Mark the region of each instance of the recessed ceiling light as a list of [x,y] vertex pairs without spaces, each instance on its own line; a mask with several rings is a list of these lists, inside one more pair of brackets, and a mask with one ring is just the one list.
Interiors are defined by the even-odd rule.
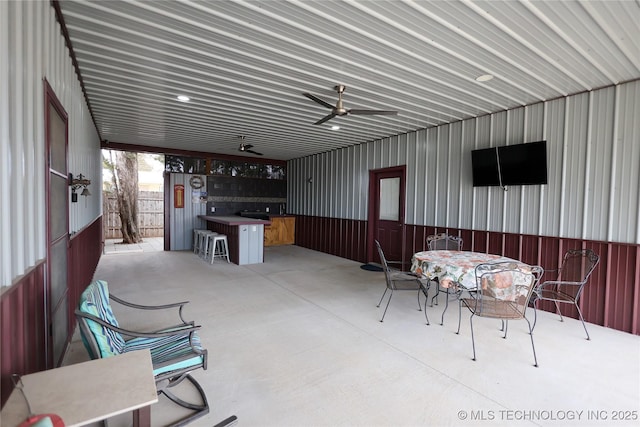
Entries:
[[482,75],[476,78],[475,80],[479,82],[485,82],[490,80],[493,79],[494,76],[490,74],[484,74],[486,75]]
[[177,95],[177,100],[181,102],[189,102],[190,100],[191,99],[187,96],[183,95],[179,95],[178,97]]
[[333,130],[339,130],[340,128],[340,126],[334,125],[330,128]]

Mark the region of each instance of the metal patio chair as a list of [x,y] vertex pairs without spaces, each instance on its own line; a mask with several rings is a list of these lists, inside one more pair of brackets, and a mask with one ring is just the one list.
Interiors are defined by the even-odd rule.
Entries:
[[[463,240],[461,237],[449,235],[445,233],[436,234],[427,236],[426,242],[428,250],[453,250],[458,251],[462,250]],[[440,291],[439,281],[434,280],[436,292],[435,293],[431,300],[431,306],[433,306],[435,301],[435,305],[438,305],[438,298]],[[445,291],[447,294],[447,304],[450,292],[448,287]],[[442,314],[441,325],[443,322],[444,312],[446,312],[446,307]],[[455,293],[457,297],[461,294]]]
[[461,250],[462,248],[463,241],[461,237],[449,235],[446,233],[440,233],[433,235],[429,235],[426,240],[426,243],[429,250]]
[[[379,322],[383,322],[385,316],[394,291],[406,290],[413,291],[417,291],[418,303],[418,310],[421,311],[420,298],[420,292],[423,292],[427,298],[429,286],[429,282],[425,281],[415,274],[410,272],[406,272],[390,267],[389,264],[402,264],[399,262],[388,261],[386,258],[379,242],[375,240],[376,247],[383,267],[386,281],[386,288],[377,306],[379,308],[388,290],[390,293],[383,315]],[[427,324],[429,324],[428,316],[424,313],[427,320]]]
[[[576,308],[586,334],[589,341],[590,339],[581,310],[578,303],[584,288],[588,281],[591,274],[594,270],[599,262],[599,256],[589,249],[581,250],[570,250],[565,253],[561,267],[558,271],[556,280],[545,281],[539,284],[534,291],[533,301],[534,309],[537,309],[538,301],[553,301],[560,317],[560,321],[564,321],[562,315],[559,304],[573,304]],[[537,321],[537,313],[534,322],[534,329]]]
[[538,366],[533,337],[533,327],[525,315],[534,288],[542,274],[543,269],[538,266],[531,266],[529,271],[519,267],[513,262],[491,263],[479,264],[476,268],[477,291],[468,298],[459,298],[459,319],[457,335],[460,331],[462,306],[467,307],[471,313],[470,320],[473,354],[473,360],[476,361],[476,355],[473,324],[474,316],[500,319],[502,323],[503,338],[507,338],[508,320],[526,319],[528,325],[534,358],[534,366]]
[[[150,349],[154,375],[158,394],[163,394],[173,402],[192,411],[189,415],[170,425],[184,425],[207,414],[209,407],[204,390],[190,374],[194,370],[207,368],[207,350],[202,347],[198,333],[200,326],[196,326],[193,321],[185,321],[183,317],[183,308],[187,301],[157,306],[145,306],[128,302],[109,294],[107,282],[98,280],[91,283],[81,295],[78,307],[75,311],[84,345],[92,359],[103,358],[141,349]],[[133,331],[121,327],[115,317],[110,301],[114,301],[128,308],[142,310],[177,309],[179,323],[175,325],[150,332]],[[187,402],[174,394],[170,389],[186,380],[194,387],[199,396],[200,402],[194,403]]]

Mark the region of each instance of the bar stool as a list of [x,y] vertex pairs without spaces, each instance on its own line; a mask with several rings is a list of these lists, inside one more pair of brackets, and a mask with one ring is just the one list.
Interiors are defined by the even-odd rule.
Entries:
[[199,256],[206,260],[213,251],[215,247],[214,243],[212,239],[213,237],[218,235],[219,233],[208,230],[202,230],[200,233],[200,238],[201,240]]
[[215,257],[219,257],[226,258],[227,262],[230,263],[229,254],[227,236],[222,234],[218,234],[214,236],[210,236],[212,240],[213,244],[213,249],[211,253],[210,263],[213,264]]
[[193,232],[193,252],[194,254],[198,254],[200,253],[202,232],[207,231],[209,230],[201,229],[195,229],[194,227]]

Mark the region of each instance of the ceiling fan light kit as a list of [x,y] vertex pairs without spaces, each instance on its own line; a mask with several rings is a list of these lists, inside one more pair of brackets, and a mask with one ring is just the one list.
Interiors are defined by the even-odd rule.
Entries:
[[246,144],[244,143],[245,137],[243,136],[238,137],[241,141],[241,142],[239,146],[238,151],[246,153],[248,153],[261,156],[263,155],[263,153],[255,152],[257,151],[251,150],[254,146],[251,144]]
[[314,125],[319,125],[337,116],[354,115],[397,115],[398,111],[386,110],[356,109],[348,109],[344,107],[342,95],[346,89],[346,85],[335,85],[334,88],[338,94],[338,99],[335,106],[334,106],[312,94],[308,93],[303,93],[304,96],[325,107],[331,109],[331,113],[314,123]]

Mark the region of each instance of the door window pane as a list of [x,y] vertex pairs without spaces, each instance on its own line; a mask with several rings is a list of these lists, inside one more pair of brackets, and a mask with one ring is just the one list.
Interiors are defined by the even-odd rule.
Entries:
[[395,177],[393,178],[386,178],[380,179],[380,200],[379,219],[382,220],[399,221],[399,215],[400,211],[399,206],[400,177]]
[[52,105],[49,105],[49,124],[50,164],[50,168],[66,176],[67,157],[66,156],[66,122],[58,113]]

